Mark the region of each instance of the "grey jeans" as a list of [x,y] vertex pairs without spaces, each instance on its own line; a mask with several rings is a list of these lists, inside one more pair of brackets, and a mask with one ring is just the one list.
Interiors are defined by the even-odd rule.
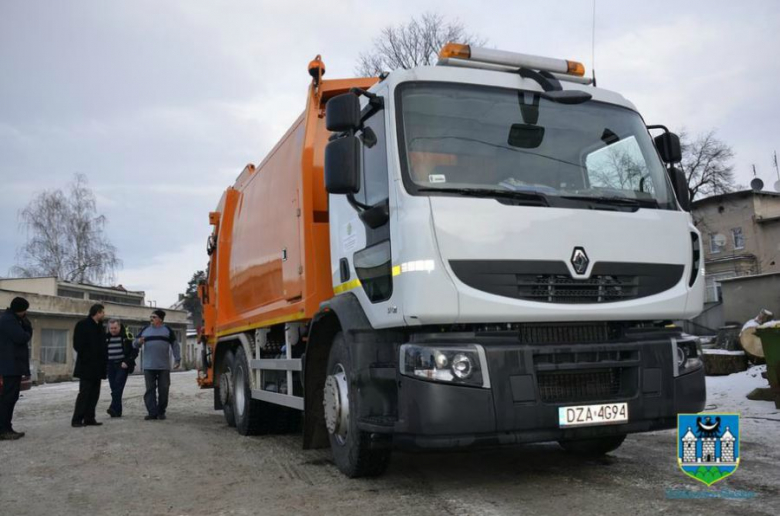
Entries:
[[144,370],[144,374],[146,390],[144,396],[144,401],[149,415],[155,417],[165,414],[167,408],[170,383],[170,370]]

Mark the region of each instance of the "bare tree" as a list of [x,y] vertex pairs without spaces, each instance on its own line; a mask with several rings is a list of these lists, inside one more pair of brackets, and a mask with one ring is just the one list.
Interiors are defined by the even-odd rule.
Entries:
[[423,65],[431,65],[436,64],[438,53],[444,44],[451,42],[481,46],[486,45],[486,40],[477,35],[468,33],[463,24],[458,21],[447,21],[442,15],[434,13],[425,13],[418,19],[413,17],[408,23],[395,26],[388,26],[382,29],[379,37],[375,39],[371,50],[360,54],[355,72],[362,76],[376,76],[385,71],[390,71],[401,68],[407,69]]
[[700,135],[692,142],[683,130],[680,135],[682,150],[682,167],[687,179],[691,200],[698,196],[707,196],[727,193],[734,190],[735,185],[732,161],[734,157],[734,152],[728,144],[717,138],[714,130]]
[[20,226],[27,231],[27,241],[17,252],[17,265],[11,269],[11,274],[22,277],[45,276],[54,276],[67,281],[100,284],[114,281],[114,273],[121,264],[114,247],[104,233],[106,217],[97,213],[95,196],[87,184],[87,178],[82,174],[77,174],[65,193],[60,189],[40,192],[20,213]]
[[[646,163],[642,157],[638,147],[631,147],[628,143],[618,142],[599,151],[602,155],[594,159],[592,164],[589,159],[587,166],[592,186],[622,190],[630,190],[642,192],[653,193],[655,189],[652,180],[647,181],[649,175]],[[594,153],[590,156],[598,156]]]

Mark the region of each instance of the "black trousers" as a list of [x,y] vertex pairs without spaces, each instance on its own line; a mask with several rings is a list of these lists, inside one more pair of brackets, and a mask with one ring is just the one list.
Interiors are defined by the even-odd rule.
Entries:
[[146,389],[144,397],[144,401],[149,415],[155,417],[161,415],[165,415],[168,403],[170,383],[170,370],[144,370],[145,383]]
[[0,394],[0,433],[12,432],[12,419],[15,406],[19,398],[21,382],[21,376],[3,376],[3,383],[2,394]]
[[72,422],[76,423],[95,422],[95,416],[96,406],[99,400],[101,379],[80,379],[79,384],[79,393],[76,402]]

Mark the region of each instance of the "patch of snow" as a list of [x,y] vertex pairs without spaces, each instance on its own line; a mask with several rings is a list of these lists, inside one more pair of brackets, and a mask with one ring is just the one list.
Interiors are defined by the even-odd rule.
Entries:
[[745,355],[745,351],[733,351],[722,349],[711,349],[705,348],[701,350],[703,354],[712,355],[732,355],[736,356],[741,355]]
[[747,400],[746,395],[756,388],[769,386],[767,379],[763,378],[761,374],[766,371],[766,365],[752,367],[745,371],[725,376],[706,376],[707,402],[704,412],[727,413],[739,413],[741,426],[740,437],[743,442],[752,443],[758,443],[769,446],[777,446],[778,435],[780,435],[780,409],[775,408],[774,402]]

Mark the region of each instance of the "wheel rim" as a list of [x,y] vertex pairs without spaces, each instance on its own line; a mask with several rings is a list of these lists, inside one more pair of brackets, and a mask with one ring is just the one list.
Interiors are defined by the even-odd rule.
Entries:
[[226,370],[220,377],[219,385],[220,391],[220,401],[223,406],[224,407],[229,405],[231,401],[231,397],[230,392],[232,388],[231,385],[231,374],[229,370]]
[[235,386],[233,394],[236,402],[236,410],[239,417],[243,416],[245,409],[245,388],[244,381],[245,381],[243,368],[239,366],[234,374],[235,376]]
[[342,364],[337,364],[333,373],[326,378],[323,401],[326,426],[330,434],[334,436],[337,442],[342,446],[346,441],[348,436],[349,416],[349,408],[348,389],[346,375]]

